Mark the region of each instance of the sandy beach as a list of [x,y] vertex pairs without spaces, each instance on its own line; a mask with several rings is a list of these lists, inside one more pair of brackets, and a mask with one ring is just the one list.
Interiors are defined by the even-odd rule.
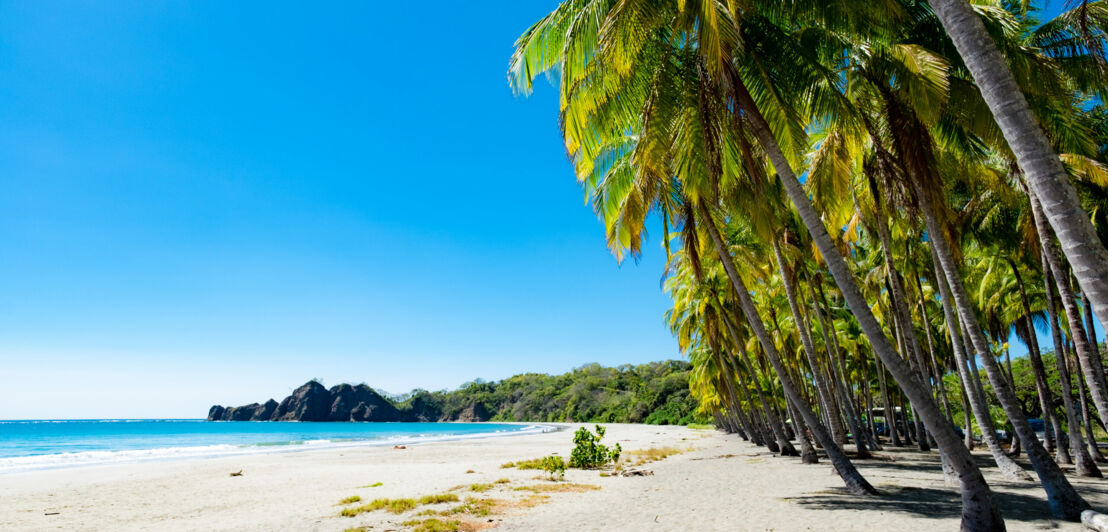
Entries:
[[[369,447],[24,472],[0,476],[0,530],[295,530],[340,531],[360,527],[370,530],[408,530],[414,520],[458,521],[463,529],[494,528],[501,530],[797,530],[956,530],[960,503],[957,492],[943,485],[936,456],[894,449],[879,454],[879,459],[856,462],[870,481],[885,493],[882,497],[860,498],[847,495],[826,462],[806,467],[797,459],[777,458],[731,434],[680,427],[611,424],[605,442],[618,442],[627,450],[671,447],[683,452],[633,468],[652,471],[651,476],[601,476],[600,472],[570,470],[562,483],[544,480],[539,471],[500,467],[503,463],[558,453],[568,457],[574,424],[552,433],[411,445],[404,449]],[[1009,530],[1081,530],[1080,524],[1053,521],[1039,485],[1006,482],[985,466],[985,471],[1000,500]],[[460,501],[421,505],[399,514],[380,509],[345,518],[339,512],[379,498],[412,498],[454,493]],[[1072,480],[1097,509],[1108,508],[1108,490],[1105,481]],[[340,506],[341,499],[357,495],[361,502]],[[464,505],[466,510],[446,515],[438,515]]]

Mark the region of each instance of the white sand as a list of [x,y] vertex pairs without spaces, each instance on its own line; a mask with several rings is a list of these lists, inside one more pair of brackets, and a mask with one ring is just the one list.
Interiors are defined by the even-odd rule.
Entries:
[[[419,511],[449,509],[457,503],[421,507],[400,515],[377,510],[351,518],[339,516],[338,500],[357,493],[365,502],[378,497],[415,497],[452,490],[459,495],[510,501],[491,515],[447,517],[502,530],[925,530],[957,530],[960,501],[957,492],[943,485],[934,453],[929,456],[900,451],[885,452],[891,460],[857,461],[866,477],[886,493],[883,497],[856,497],[845,494],[827,462],[807,467],[796,459],[776,458],[732,435],[674,427],[610,424],[605,443],[620,442],[626,450],[666,446],[696,449],[644,466],[655,474],[643,477],[600,477],[596,471],[569,471],[566,482],[600,486],[596,491],[557,493],[529,508],[518,504],[532,493],[512,488],[555,484],[536,478],[538,472],[498,468],[504,462],[537,457],[555,452],[569,456],[571,431],[544,434],[413,445],[404,450],[376,447],[90,467],[0,475],[0,530],[339,530],[362,525],[371,530],[398,530]],[[986,474],[1000,499],[1009,530],[1057,529],[1081,531],[1080,524],[1052,521],[1039,485],[1004,482],[986,467]],[[1073,480],[1097,510],[1108,509],[1108,480]],[[480,494],[467,491],[471,483],[491,483],[503,477],[511,480]],[[359,487],[380,482],[380,488]],[[241,468],[243,476],[228,476]]]

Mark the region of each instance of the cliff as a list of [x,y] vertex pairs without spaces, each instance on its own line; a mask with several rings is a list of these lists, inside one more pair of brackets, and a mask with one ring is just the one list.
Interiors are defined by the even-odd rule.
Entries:
[[672,360],[614,367],[587,364],[561,375],[530,373],[491,382],[480,380],[469,382],[454,390],[432,391],[418,389],[398,397],[384,397],[365,385],[339,385],[328,389],[317,382],[306,383],[280,402],[275,400],[236,407],[213,406],[208,415],[209,420],[300,421],[507,421],[552,422],[564,421],[669,424],[704,423],[711,419],[698,411],[698,403],[689,390],[690,363]]
[[378,422],[397,421],[485,421],[489,419],[488,413],[481,405],[475,405],[459,415],[446,417],[430,405],[409,405],[402,411],[367,385],[357,385],[341,384],[328,389],[316,381],[311,381],[294,390],[292,394],[279,403],[272,399],[262,404],[255,403],[236,407],[216,405],[212,406],[206,418],[210,421],[331,421],[335,422],[356,421]]

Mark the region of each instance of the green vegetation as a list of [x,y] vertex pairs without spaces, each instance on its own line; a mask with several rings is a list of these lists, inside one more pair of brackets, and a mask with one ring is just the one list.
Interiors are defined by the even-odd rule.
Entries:
[[505,463],[500,465],[501,469],[515,468],[521,470],[535,470],[543,468],[543,461],[547,458],[537,458],[535,459],[531,459]]
[[474,483],[469,486],[469,491],[474,492],[483,492],[487,491],[493,487],[492,484],[486,483]]
[[451,502],[456,502],[460,499],[456,494],[450,493],[444,493],[442,494],[428,495],[420,498],[419,503],[423,505],[444,503]]
[[359,486],[358,489],[370,488],[379,487],[383,485],[383,483],[381,482],[377,482],[363,486]]
[[461,521],[444,521],[434,518],[422,520],[411,520],[402,523],[403,525],[413,527],[412,532],[447,532],[458,531],[461,525]]
[[479,517],[487,516],[495,512],[498,501],[491,499],[469,498],[463,504],[442,512],[443,515],[467,514]]
[[564,478],[567,465],[562,457],[556,455],[552,455],[543,458],[541,462],[541,468],[547,475],[550,480],[560,479]]
[[358,495],[353,495],[343,499],[338,503],[341,505],[346,505],[359,502],[363,499]]
[[527,491],[535,493],[568,492],[581,492],[599,490],[600,486],[588,484],[583,484],[564,482],[562,483],[549,483],[524,486],[513,488],[514,491]]
[[361,506],[344,508],[339,515],[346,517],[354,517],[360,514],[380,510],[385,510],[392,513],[399,514],[412,510],[421,505],[439,504],[449,502],[457,502],[459,499],[457,495],[452,493],[447,493],[422,496],[418,499],[408,498],[397,499],[379,498]]
[[689,392],[689,372],[691,367],[687,362],[672,360],[611,368],[590,364],[561,375],[525,374],[494,382],[478,380],[464,384],[459,390],[432,392],[420,389],[394,399],[398,408],[407,412],[422,412],[426,419],[455,419],[467,412],[487,414],[487,418],[494,421],[575,422],[617,422],[683,425],[692,422],[707,422],[710,418],[705,414],[697,412],[698,404]]
[[574,468],[593,469],[618,461],[621,451],[621,447],[618,443],[611,448],[599,443],[605,434],[605,428],[597,424],[595,435],[583,426],[574,435],[573,442],[575,446],[571,453],[569,466]]
[[692,449],[682,449],[666,446],[668,447],[654,447],[646,449],[631,450],[624,453],[626,459],[629,465],[636,466],[664,459],[687,451]]
[[[509,86],[526,96],[543,73],[556,84],[558,121],[572,169],[617,261],[641,256],[649,228],[663,235],[665,288],[674,302],[667,321],[692,365],[690,388],[713,423],[782,455],[828,461],[852,495],[878,494],[842,447],[864,460],[882,444],[931,451],[928,430],[961,481],[964,530],[1001,530],[1004,521],[986,482],[976,461],[947,420],[944,399],[965,394],[984,431],[991,466],[1013,481],[1028,475],[989,430],[995,417],[1014,426],[1055,517],[1075,521],[1089,504],[1040,444],[1027,418],[1037,402],[1024,381],[1022,396],[1009,384],[1003,345],[1014,330],[1035,355],[1035,326],[1051,331],[1061,366],[1053,377],[1034,364],[1045,409],[1071,426],[1073,473],[1086,477],[1102,476],[1076,426],[1087,416],[1108,423],[1108,390],[1094,322],[1108,323],[1108,60],[1108,1],[1078,2],[1046,21],[1039,2],[900,1],[859,3],[750,1],[590,2],[566,0],[521,33],[509,64]],[[1080,389],[1073,402],[1069,372],[1091,394],[1091,407]],[[964,377],[944,394],[933,393],[955,373]],[[1045,383],[1058,381],[1062,408]],[[890,418],[874,423],[880,409]],[[1061,350],[1071,343],[1068,363]]]
[[716,426],[709,424],[694,423],[690,423],[686,425],[686,427],[693,430],[714,430]]

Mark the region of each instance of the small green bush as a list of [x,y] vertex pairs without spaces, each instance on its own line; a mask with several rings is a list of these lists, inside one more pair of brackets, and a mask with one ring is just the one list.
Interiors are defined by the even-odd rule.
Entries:
[[564,478],[567,465],[562,457],[556,455],[552,455],[543,458],[541,461],[541,469],[546,472],[547,475],[550,480],[554,480],[556,475],[558,479]]
[[595,469],[607,464],[617,462],[622,451],[621,447],[618,443],[611,448],[599,443],[605,434],[604,426],[596,425],[596,435],[583,426],[575,434],[573,440],[575,446],[571,453],[569,467],[584,469]]

